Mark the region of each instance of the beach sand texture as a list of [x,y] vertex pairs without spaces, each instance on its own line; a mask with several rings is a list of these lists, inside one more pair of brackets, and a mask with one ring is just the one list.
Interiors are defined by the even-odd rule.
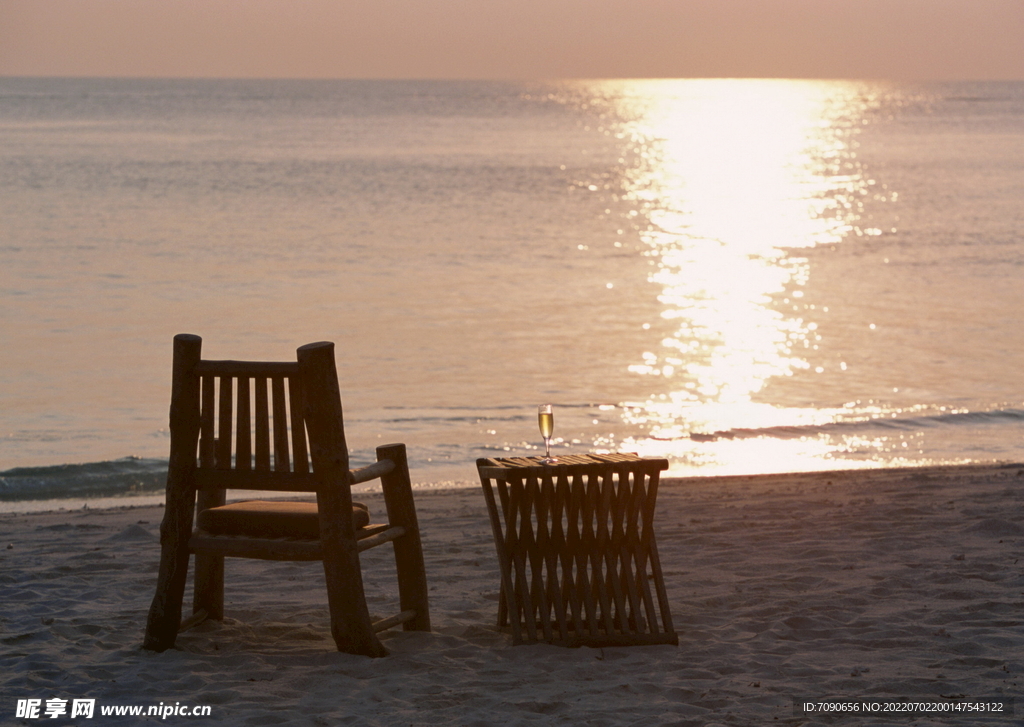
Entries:
[[[159,560],[158,530],[163,509],[152,507],[0,516],[0,724],[20,724],[14,713],[18,699],[97,699],[94,724],[147,722],[99,715],[103,705],[209,705],[215,722],[236,725],[487,725],[1024,724],[1024,482],[1024,466],[968,466],[664,481],[659,497],[655,529],[680,646],[567,649],[546,645],[512,647],[508,636],[496,631],[498,564],[480,489],[416,491],[429,579],[434,633],[387,632],[389,657],[377,660],[337,653],[330,638],[321,564],[228,561],[225,622],[208,622],[180,635],[175,649],[157,655],[140,647]],[[1015,714],[809,716],[794,711],[794,703],[828,698],[875,702],[1005,701],[1016,697]],[[394,609],[385,547],[365,557],[370,610],[385,615]],[[383,512],[380,498],[368,496],[371,511]],[[180,724],[190,719],[173,717],[147,721]]]

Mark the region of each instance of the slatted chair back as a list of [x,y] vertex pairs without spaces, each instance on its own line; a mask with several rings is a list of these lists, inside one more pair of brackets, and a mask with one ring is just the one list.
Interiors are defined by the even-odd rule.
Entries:
[[[294,492],[315,492],[320,481],[313,474],[303,407],[302,381],[298,362],[263,362],[200,360],[194,367],[200,390],[200,420],[199,454],[195,483],[199,492],[197,511],[225,504],[227,489],[237,489]],[[344,469],[348,470],[347,451],[342,427],[340,447],[345,456]]]
[[284,491],[316,491],[316,479],[309,477],[312,471],[303,408],[302,386],[297,362],[204,361],[196,365],[195,371],[200,381],[201,397],[199,463],[201,489],[244,487],[248,489],[272,489]]
[[[224,557],[323,561],[331,616],[331,630],[339,650],[379,657],[387,653],[375,633],[402,623],[407,630],[430,630],[423,558],[404,445],[383,445],[377,448],[378,462],[359,470],[350,470],[332,343],[322,342],[299,347],[295,363],[201,360],[201,338],[182,333],[175,338],[170,425],[171,442],[165,514],[161,530],[162,553],[158,585],[147,623],[145,647],[160,652],[172,646],[181,624],[181,607],[190,554],[196,554],[194,616],[223,619]],[[225,504],[228,489],[316,492],[315,535],[259,535],[192,531],[194,510],[212,515]],[[394,543],[402,613],[371,624],[364,594],[358,552],[389,542]],[[381,478],[389,523],[357,528],[353,523],[352,484]]]

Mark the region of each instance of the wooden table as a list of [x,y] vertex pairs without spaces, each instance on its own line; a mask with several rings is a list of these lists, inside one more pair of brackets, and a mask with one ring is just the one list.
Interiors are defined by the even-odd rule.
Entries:
[[510,627],[514,645],[540,641],[569,646],[603,646],[637,644],[677,644],[656,546],[653,522],[660,472],[669,467],[665,459],[645,459],[632,454],[586,455],[560,455],[556,463],[544,464],[541,457],[478,459],[477,464],[492,526],[501,572],[501,588],[498,619],[499,628]]

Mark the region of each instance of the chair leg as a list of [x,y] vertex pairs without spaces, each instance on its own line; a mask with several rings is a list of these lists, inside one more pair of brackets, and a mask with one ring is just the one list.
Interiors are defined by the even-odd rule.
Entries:
[[160,652],[174,646],[181,619],[181,610],[190,556],[189,546],[196,498],[195,461],[200,425],[200,400],[199,379],[192,373],[201,356],[201,340],[198,336],[180,334],[174,337],[174,351],[170,416],[171,443],[167,483],[165,512],[161,527],[161,558],[157,587],[148,616],[143,648]]
[[149,611],[143,647],[149,650],[161,652],[174,646],[181,619],[182,604],[190,556],[188,541],[191,534],[195,493],[194,481],[190,489],[183,480],[189,477],[178,472],[172,467],[169,471],[168,497],[161,529],[161,558],[156,591]]
[[321,481],[317,494],[320,534],[331,621],[332,634],[340,651],[370,656],[385,656],[387,652],[373,630],[365,600],[359,557],[352,520],[352,509],[347,450],[333,344],[322,342],[304,345],[296,350],[302,392],[319,392],[316,396],[302,396],[303,406],[313,468]]
[[[200,552],[195,555],[193,614],[204,610],[208,619],[222,621],[224,617],[224,556]],[[206,490],[198,492],[196,510],[197,514],[203,510],[224,505],[226,501],[226,492],[222,490]]]
[[398,580],[401,611],[412,610],[416,612],[415,618],[402,624],[404,630],[431,631],[428,601],[428,590],[419,527],[412,493],[405,444],[388,444],[376,448],[378,461],[389,459],[396,463],[394,469],[382,477],[382,486],[390,526],[403,526],[407,533],[393,542]]
[[331,624],[331,631],[338,650],[342,652],[373,657],[383,657],[389,653],[380,642],[373,628],[365,598],[361,567],[353,529],[351,495],[347,487],[329,485],[317,492],[320,534]]
[[196,553],[195,560],[193,614],[204,610],[207,618],[223,622],[224,614],[224,556],[207,553]]

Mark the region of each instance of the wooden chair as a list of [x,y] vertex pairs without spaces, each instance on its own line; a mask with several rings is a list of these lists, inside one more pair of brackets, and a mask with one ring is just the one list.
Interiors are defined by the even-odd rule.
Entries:
[[[370,656],[388,654],[375,633],[402,623],[405,630],[430,630],[424,563],[404,444],[378,446],[376,464],[350,471],[332,342],[313,343],[297,348],[297,362],[250,362],[201,360],[201,338],[182,333],[175,337],[170,420],[171,441],[165,514],[161,527],[161,559],[157,588],[148,616],[144,647],[158,652],[173,647],[179,629],[206,618],[223,619],[224,556],[279,560],[323,560],[332,632],[339,651]],[[359,552],[392,541],[396,560],[401,613],[372,624],[364,596]],[[376,525],[357,522],[360,511],[352,505],[351,485],[381,478],[389,523]],[[316,492],[316,503],[272,503],[225,506],[227,489]],[[181,623],[182,603],[190,557],[195,554],[193,618]],[[193,512],[198,509],[200,529],[193,531]]]

